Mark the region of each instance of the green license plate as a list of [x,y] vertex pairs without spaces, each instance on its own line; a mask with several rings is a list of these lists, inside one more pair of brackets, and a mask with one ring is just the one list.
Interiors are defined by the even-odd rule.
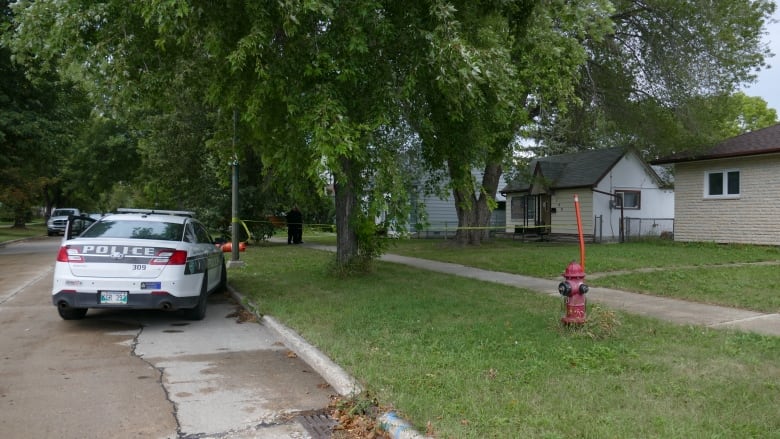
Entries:
[[128,292],[124,291],[99,291],[100,295],[99,304],[127,304],[128,298]]

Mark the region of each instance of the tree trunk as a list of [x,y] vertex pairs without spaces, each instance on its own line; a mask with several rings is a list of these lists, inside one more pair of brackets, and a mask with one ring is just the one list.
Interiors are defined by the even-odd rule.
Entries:
[[358,254],[358,245],[357,234],[351,223],[356,218],[359,208],[357,183],[358,179],[353,175],[355,166],[353,160],[342,156],[339,160],[342,172],[338,173],[334,178],[337,244],[337,263],[339,267],[346,267]]
[[53,209],[57,203],[56,203],[59,196],[58,192],[55,192],[54,188],[48,183],[44,183],[42,192],[44,201],[44,205],[45,209],[44,213],[45,219],[49,218]]
[[[478,196],[472,185],[456,186],[453,190],[458,221],[458,228],[455,239],[459,244],[478,245],[489,238],[489,228],[491,216],[491,206],[494,202],[502,171],[500,163],[488,163],[485,167]],[[457,175],[456,167],[448,166],[452,182],[463,181],[465,177],[470,181],[470,176]]]
[[21,212],[17,211],[14,216],[13,228],[19,228],[23,229],[26,228],[26,211],[22,210]]

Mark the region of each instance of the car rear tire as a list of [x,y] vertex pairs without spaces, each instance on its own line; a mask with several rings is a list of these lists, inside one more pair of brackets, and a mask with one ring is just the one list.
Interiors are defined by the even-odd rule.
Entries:
[[63,308],[61,307],[57,307],[60,317],[65,320],[79,320],[84,318],[87,313],[88,309],[86,308],[73,308],[67,307]]
[[202,285],[197,305],[193,308],[184,310],[185,317],[190,320],[201,320],[205,317],[207,305],[208,297],[208,283],[207,274],[204,274],[203,279]]
[[217,287],[217,292],[222,292],[226,290],[227,286],[227,274],[226,265],[224,261],[223,261],[221,274],[220,277],[220,282]]

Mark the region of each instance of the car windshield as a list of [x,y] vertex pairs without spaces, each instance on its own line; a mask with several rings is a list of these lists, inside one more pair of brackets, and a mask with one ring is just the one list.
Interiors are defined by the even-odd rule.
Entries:
[[80,236],[90,238],[117,238],[140,239],[175,241],[181,241],[183,236],[184,225],[177,223],[171,223],[151,221],[122,221],[108,220],[97,222]]
[[71,209],[55,209],[52,214],[51,216],[68,216],[76,213],[75,212],[75,211]]

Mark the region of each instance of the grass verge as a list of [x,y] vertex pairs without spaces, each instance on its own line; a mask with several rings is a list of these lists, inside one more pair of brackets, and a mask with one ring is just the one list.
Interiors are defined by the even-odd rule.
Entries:
[[[592,286],[597,286],[771,313],[780,312],[780,247],[747,245],[723,245],[711,243],[681,243],[662,240],[650,240],[618,244],[591,244],[586,246],[586,282]],[[478,247],[461,247],[448,240],[393,240],[389,252],[403,255],[454,263],[491,270],[558,280],[569,261],[579,259],[579,246],[575,243],[543,242],[523,242],[497,238]],[[332,237],[320,235],[307,238],[308,242],[331,244],[335,242]]]
[[26,238],[42,236],[46,236],[46,227],[45,223],[32,223],[27,225],[25,229],[18,228],[14,228],[9,224],[0,224],[0,243]]
[[[665,268],[696,267],[780,260],[780,248],[772,246],[734,245],[723,245],[711,243],[682,243],[663,240],[650,240],[617,244],[586,244],[586,273],[611,273],[652,268]],[[492,270],[546,278],[558,278],[570,260],[579,260],[579,247],[577,243],[563,242],[524,242],[507,239],[494,239],[478,247],[465,249],[449,240],[414,240],[395,240],[389,251],[393,253],[462,264]]]
[[333,254],[293,246],[268,244],[250,247],[242,256],[246,266],[231,270],[229,283],[253,301],[263,313],[271,314],[300,333],[357,378],[383,404],[393,404],[418,430],[431,432],[442,438],[567,437],[777,437],[780,421],[776,414],[780,384],[780,338],[668,324],[592,306],[589,324],[574,330],[560,326],[561,300],[519,289],[434,273],[382,262],[372,274],[341,280],[330,275]]

